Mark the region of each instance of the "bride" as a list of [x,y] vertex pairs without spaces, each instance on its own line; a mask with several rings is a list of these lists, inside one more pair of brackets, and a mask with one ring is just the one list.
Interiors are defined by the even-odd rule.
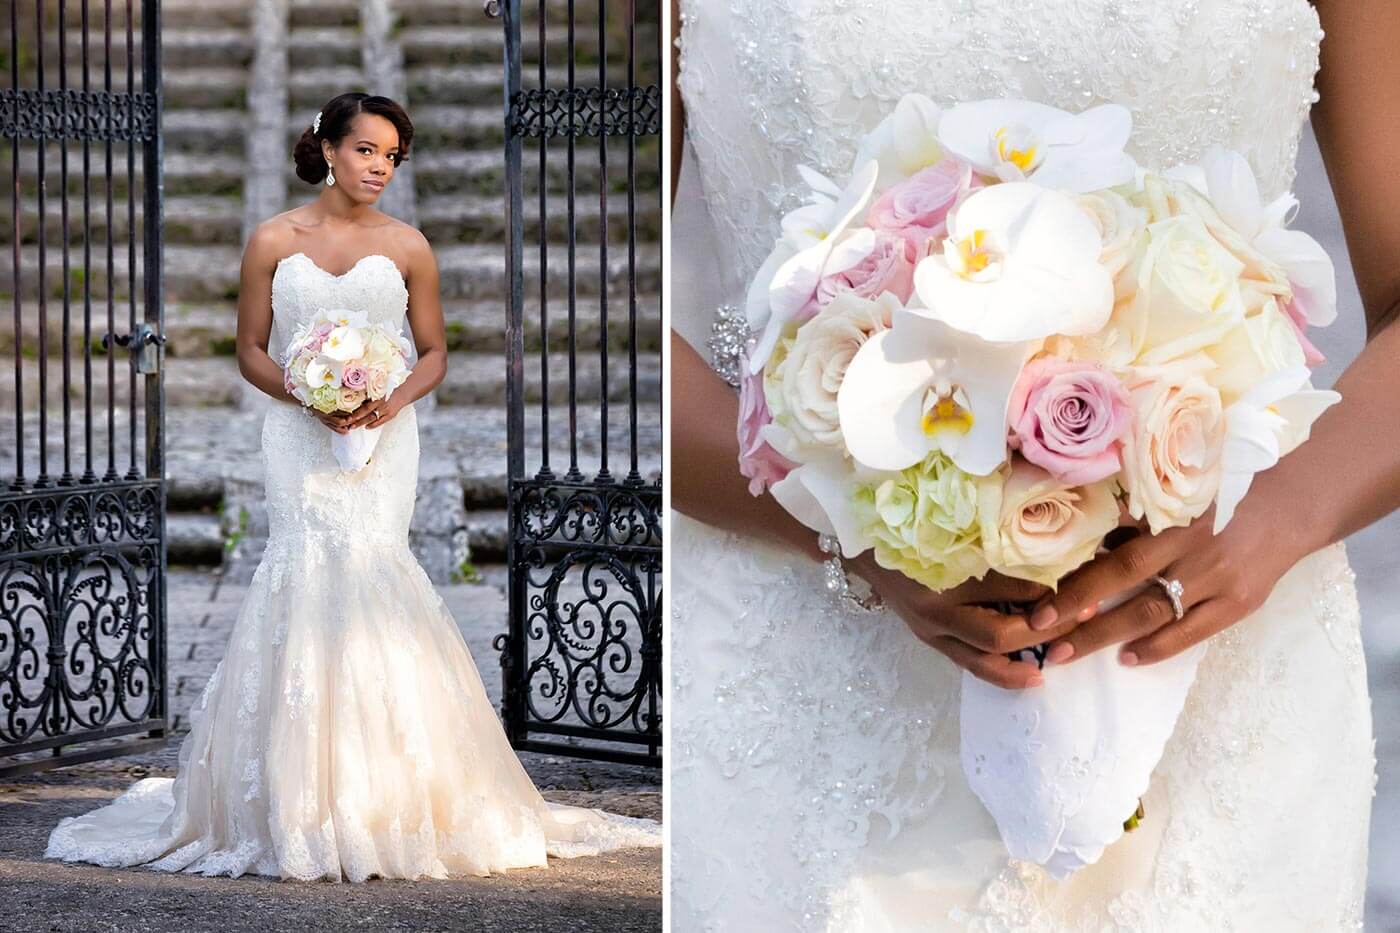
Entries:
[[[178,777],[141,779],[109,806],[61,821],[49,838],[47,858],[234,877],[248,873],[295,879],[440,878],[546,865],[546,854],[573,857],[626,846],[661,844],[655,822],[545,803],[507,741],[462,636],[407,543],[420,457],[415,403],[443,379],[447,362],[435,258],[421,233],[372,207],[408,153],[413,128],[401,106],[385,97],[348,92],[331,99],[295,147],[296,172],[306,182],[325,185],[316,201],[265,221],[249,240],[242,265],[237,337],[241,373],[278,402],[266,414],[261,438],[271,534],[220,663],[191,714],[192,727],[180,748]],[[286,392],[279,358],[299,323],[323,306],[364,311],[372,322],[409,323],[420,356],[407,381],[382,401],[365,404],[351,414],[312,414]],[[330,434],[366,425],[383,428],[368,467],[342,474],[331,451]]]
[[[1129,2],[1020,3],[893,0],[879,5],[813,0],[756,4],[678,0],[678,75],[672,155],[681,158],[673,210],[672,525],[672,912],[676,930],[1337,930],[1361,925],[1375,761],[1358,608],[1342,538],[1400,506],[1400,370],[1400,277],[1400,189],[1389,161],[1397,140],[1390,45],[1400,34],[1400,9],[1385,3],[1215,0],[1176,4]],[[867,558],[849,561],[892,611],[839,610],[825,592],[817,538],[765,496],[754,499],[736,465],[738,402],[722,375],[741,341],[744,291],[778,235],[778,219],[802,202],[801,164],[833,177],[848,170],[858,143],[910,91],[943,105],[1007,95],[1077,111],[1111,100],[1131,109],[1135,131],[1129,154],[1152,171],[1197,158],[1216,143],[1245,153],[1268,200],[1290,187],[1301,126],[1311,112],[1342,214],[1369,325],[1369,344],[1336,385],[1344,398],[1314,426],[1311,442],[1259,477],[1225,532],[1212,537],[1209,517],[1156,538],[1136,537],[1074,574],[1029,620],[975,605],[1043,598],[1033,587],[993,575],[938,596]],[[1152,664],[1209,638],[1205,660],[1143,803],[1147,818],[1093,864],[1058,883],[1035,864],[1011,860],[959,767],[961,670],[1013,690],[1041,682],[1035,663],[1010,661],[1005,652],[1048,641],[1052,664],[1111,649],[1122,664]],[[1162,588],[1096,617],[1096,603],[1159,573],[1184,583],[1186,616],[1176,623]]]

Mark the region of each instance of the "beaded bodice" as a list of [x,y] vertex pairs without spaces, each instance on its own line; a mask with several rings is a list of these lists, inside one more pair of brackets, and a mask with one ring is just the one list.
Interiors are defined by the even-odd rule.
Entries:
[[[396,263],[386,255],[373,253],[363,257],[344,273],[337,275],[322,268],[301,251],[279,260],[272,282],[273,321],[269,341],[268,354],[284,366],[282,354],[299,325],[310,318],[320,307],[364,311],[371,323],[388,322],[398,329],[404,329],[409,295],[404,278]],[[410,366],[417,357],[410,356]]]
[[860,137],[890,111],[901,96],[915,90],[944,105],[966,100],[1007,96],[1043,101],[1074,112],[1110,100],[1130,108],[1135,126],[1129,152],[1145,167],[1156,170],[1196,158],[1215,142],[1241,151],[1254,167],[1266,197],[1290,187],[1301,127],[1316,96],[1313,86],[1323,30],[1308,0],[1042,0],[764,0],[682,0],[679,84],[729,297],[738,296],[772,246],[780,216],[800,204],[805,190],[796,168],[804,163],[834,177],[848,173]]

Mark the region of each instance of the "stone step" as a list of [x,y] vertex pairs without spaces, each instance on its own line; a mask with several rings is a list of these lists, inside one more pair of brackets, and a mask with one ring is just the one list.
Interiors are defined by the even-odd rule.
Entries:
[[[504,401],[506,365],[503,358],[495,354],[460,353],[451,355],[447,375],[437,389],[439,403],[445,405],[483,405]],[[601,378],[601,359],[597,353],[579,353],[575,358],[575,398],[591,401],[600,398]],[[655,401],[660,400],[661,358],[659,353],[649,352],[638,355],[638,401]],[[569,385],[568,357],[566,353],[550,353],[549,358],[549,389],[551,401],[557,403],[567,401]],[[609,353],[609,399],[615,402],[627,400],[630,374],[628,358],[623,354]],[[542,399],[538,361],[532,360],[525,368],[525,395],[527,402],[536,403]]]
[[[163,71],[192,67],[197,68],[216,63],[226,66],[250,64],[253,54],[252,39],[245,25],[192,23],[187,26],[163,26],[161,33],[161,63]],[[100,8],[90,11],[89,54],[90,82],[101,87],[105,62]],[[112,35],[111,61],[114,88],[119,84],[124,91],[127,54],[124,15],[114,11],[114,31]],[[70,24],[69,38],[70,46],[70,84],[78,86],[81,80],[80,66],[72,67],[80,54],[80,19],[75,15]],[[45,62],[58,62],[59,44],[56,19],[46,18]],[[140,19],[138,14],[134,30],[132,53],[138,87],[140,82],[142,48]],[[70,2],[70,8],[78,5]]]
[[[198,109],[217,108],[243,112],[247,105],[248,68],[210,65],[202,67],[167,68],[162,77],[162,90],[164,101],[163,123],[174,113],[185,108]],[[246,126],[247,114],[242,112],[237,119]]]
[[[430,151],[410,155],[415,161],[415,181],[420,194],[420,204],[434,196],[473,193],[489,196],[503,196],[506,174],[501,150],[474,150],[454,149]],[[576,150],[574,184],[578,197],[596,196],[601,175],[596,145],[580,145]],[[660,191],[658,139],[651,137],[638,147],[636,161],[637,191]],[[560,195],[567,193],[569,180],[565,148],[556,141],[550,145],[545,174],[547,192]],[[608,173],[609,191],[624,195],[627,185],[625,151],[610,144]],[[527,203],[537,188],[539,173],[537,148],[526,147],[522,161],[522,183]]]
[[[476,352],[505,352],[505,305],[500,301],[480,302],[448,302],[443,307],[449,349]],[[660,352],[663,338],[659,295],[639,293],[637,307],[637,344],[639,352]],[[580,352],[596,352],[600,335],[598,303],[583,302],[575,306],[575,342]],[[629,329],[629,306],[610,302],[608,344],[615,353],[626,353]],[[550,302],[547,311],[550,350],[561,351],[567,346],[568,334],[567,302]],[[532,354],[527,365],[536,366],[541,333],[538,299],[530,299],[524,305],[524,341],[527,352]]]
[[242,109],[214,108],[182,108],[167,110],[162,117],[162,129],[167,153],[176,151],[194,154],[217,153],[243,153],[245,146],[245,138],[249,130],[247,114]]
[[[162,249],[165,302],[200,302],[237,300],[242,249],[227,245],[190,245],[169,243]],[[443,300],[505,298],[507,291],[504,250],[498,245],[457,244],[434,247],[440,274],[440,289]],[[575,284],[577,296],[596,296],[600,288],[599,249],[594,245],[576,247]],[[640,244],[637,250],[637,289],[641,292],[660,292],[660,250],[656,244]],[[628,250],[615,247],[608,249],[608,291],[613,302],[624,301],[628,286]],[[95,250],[93,267],[85,274],[80,262],[73,264],[70,273],[74,294],[80,294],[85,276],[95,295],[106,293],[105,246],[100,257]],[[562,298],[568,295],[567,246],[551,243],[548,267],[551,296]],[[37,299],[38,273],[38,245],[28,245],[21,248],[21,293],[27,299]],[[46,259],[46,280],[51,298],[61,298],[63,288],[62,256],[59,250],[49,250]],[[121,243],[115,253],[114,292],[124,302],[127,295],[127,243]],[[14,295],[13,265],[0,262],[0,296]],[[525,251],[523,270],[526,283],[537,281],[538,256],[535,250]],[[144,250],[137,244],[135,261],[139,288]]]
[[360,21],[360,3],[355,0],[291,0],[289,8],[289,24],[292,28],[309,27],[345,27],[358,28]]
[[201,29],[213,27],[240,27],[248,25],[251,4],[244,0],[164,0],[161,4],[161,21],[163,29]]
[[289,70],[288,81],[289,114],[288,121],[295,130],[291,138],[293,145],[314,117],[315,112],[333,97],[343,92],[364,89],[365,81],[363,70],[359,62],[351,65],[314,66],[310,68],[297,61]]
[[[214,196],[177,195],[166,197],[164,204],[166,241],[188,244],[237,244],[241,242],[242,204],[239,198]],[[62,198],[50,194],[45,201],[45,239],[51,250],[62,246]],[[84,238],[84,221],[81,198],[76,200],[70,197],[68,203],[68,223],[70,254],[79,262]],[[38,243],[38,198],[29,195],[20,201],[21,243]],[[107,231],[104,194],[86,222],[92,231],[94,255],[105,254]],[[125,198],[114,204],[112,231],[120,249],[124,249],[128,233]],[[12,242],[12,213],[0,210],[0,241]]]
[[288,30],[287,41],[288,60],[292,68],[347,67],[360,67],[362,63],[362,38],[359,28],[355,26],[294,26]]
[[[489,25],[455,25],[449,24],[411,25],[400,31],[405,67],[410,68],[418,65],[501,64],[504,44],[503,26],[488,21]],[[596,65],[597,36],[596,28],[580,27],[575,29],[575,68]],[[565,65],[567,61],[568,47],[565,29],[550,32],[546,40],[549,64]],[[538,36],[522,29],[522,57],[527,62],[536,62],[539,47]]]
[[166,511],[167,560],[169,564],[179,566],[219,566],[224,559],[225,541],[218,516],[213,514]]
[[[208,153],[196,154],[174,151],[164,153],[163,188],[166,198],[183,195],[242,197],[244,176],[249,172],[241,149],[236,153]],[[107,182],[103,175],[105,158],[101,146],[92,145],[90,158],[91,174],[87,180],[91,209],[94,214],[105,210]],[[81,211],[84,181],[82,174],[81,147],[76,144],[70,147],[68,190],[71,212]],[[21,151],[19,185],[22,196],[37,197],[38,183],[35,150],[26,145]],[[113,175],[110,186],[115,202],[113,211],[124,210],[128,187],[125,169],[125,154],[122,150],[119,160],[114,147]],[[62,192],[59,170],[58,147],[50,143],[45,178],[47,198],[57,199]],[[144,187],[138,158],[135,192],[139,210]],[[289,168],[289,175],[295,179],[294,168]]]
[[[455,197],[436,198],[418,206],[419,228],[430,241],[436,243],[504,243],[507,235],[503,196],[466,193]],[[597,243],[600,237],[600,209],[598,197],[594,194],[576,196],[574,229],[577,243]],[[658,198],[647,192],[636,199],[636,236],[640,242],[659,242],[662,234],[662,217]],[[628,238],[628,204],[626,195],[608,196],[608,234],[610,244],[625,244]],[[546,233],[551,242],[567,242],[569,218],[564,197],[556,196],[547,200]],[[531,191],[523,216],[525,249],[538,248],[538,194]]]

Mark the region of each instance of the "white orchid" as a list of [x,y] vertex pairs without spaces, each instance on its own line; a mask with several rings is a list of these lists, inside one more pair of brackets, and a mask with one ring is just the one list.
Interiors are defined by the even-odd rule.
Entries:
[[878,163],[879,171],[876,186],[880,191],[906,179],[923,169],[938,163],[944,153],[938,139],[938,129],[941,112],[939,107],[924,95],[912,93],[900,98],[893,111],[862,139],[855,159],[854,170],[858,172],[872,162]]
[[837,450],[827,449],[814,453],[808,461],[800,464],[769,488],[769,492],[784,509],[813,531],[835,535],[839,540],[842,554],[847,557],[856,556],[872,546],[873,541],[862,527],[854,507],[854,497],[863,477],[869,478],[869,471],[863,470]]
[[1250,487],[1255,474],[1271,468],[1284,456],[1308,439],[1313,422],[1327,409],[1342,399],[1335,391],[1313,389],[1308,382],[1309,374],[1306,367],[1298,366],[1266,376],[1226,410],[1227,430],[1221,458],[1222,476],[1216,502],[1213,531],[1217,534],[1225,528]]
[[920,262],[915,272],[915,290],[925,309],[918,312],[988,341],[1015,342],[1040,339],[1052,335],[1076,336],[1092,334],[1102,328],[1112,314],[1114,295],[1112,276],[1099,261],[1103,243],[1099,229],[1084,209],[1069,196],[1024,182],[1010,182],[979,189],[957,208],[942,249]]
[[875,186],[878,166],[873,162],[856,172],[845,189],[803,165],[798,169],[814,192],[810,203],[787,214],[782,221],[783,235],[757,274],[747,294],[746,309],[750,328],[761,332],[757,345],[750,355],[750,372],[759,373],[783,330],[811,300],[822,277],[849,269],[868,255],[875,245],[875,233],[865,228],[845,238],[843,234],[868,203]]
[[1243,154],[1215,145],[1205,154],[1198,165],[1180,166],[1164,172],[1165,176],[1186,182],[1209,199],[1223,220],[1256,250],[1283,269],[1308,324],[1325,327],[1336,319],[1337,301],[1335,267],[1326,250],[1313,238],[1304,232],[1285,227],[1300,203],[1291,192],[1285,192],[1265,205],[1253,169]]
[[319,354],[306,366],[306,383],[313,390],[319,387],[326,386],[337,389],[341,387],[344,367],[345,363],[323,354]]
[[327,335],[320,352],[323,356],[341,363],[361,357],[366,352],[366,343],[363,335],[355,326],[343,325],[335,328]]
[[908,309],[895,310],[891,329],[871,336],[851,360],[838,395],[838,412],[842,434],[852,458],[873,470],[901,470],[921,460],[931,451],[941,450],[965,473],[984,476],[997,468],[1007,457],[1006,411],[1011,391],[1023,365],[1039,343],[990,343]]
[[1040,185],[1077,195],[1134,181],[1136,162],[1124,150],[1132,130],[1131,112],[1117,104],[1104,104],[1076,114],[1037,102],[1007,99],[958,104],[944,112],[939,124],[939,140],[947,150],[972,164],[979,172],[1007,181],[1028,180]]

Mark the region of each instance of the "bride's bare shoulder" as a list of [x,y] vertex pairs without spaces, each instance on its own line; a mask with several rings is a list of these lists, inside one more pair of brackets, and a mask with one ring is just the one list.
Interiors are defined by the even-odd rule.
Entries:
[[270,273],[278,261],[292,252],[295,240],[295,223],[290,216],[295,211],[289,211],[264,220],[253,229],[245,245],[243,263],[245,268],[259,268]]

